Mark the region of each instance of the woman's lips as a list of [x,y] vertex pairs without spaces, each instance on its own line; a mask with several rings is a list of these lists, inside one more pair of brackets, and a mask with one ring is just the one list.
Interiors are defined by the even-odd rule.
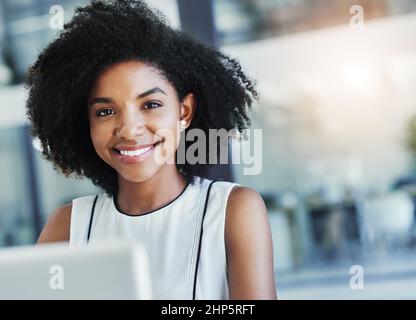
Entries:
[[161,142],[156,143],[150,147],[150,149],[138,155],[122,155],[119,150],[115,149],[112,149],[112,154],[123,163],[126,164],[132,164],[144,161],[153,151]]

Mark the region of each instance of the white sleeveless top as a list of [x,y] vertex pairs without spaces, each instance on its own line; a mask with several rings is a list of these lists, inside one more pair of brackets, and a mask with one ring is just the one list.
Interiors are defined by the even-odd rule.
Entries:
[[214,181],[195,177],[194,182],[189,184],[178,197],[163,207],[141,215],[135,216],[122,213],[117,207],[113,198],[108,196],[104,193],[79,198],[72,200],[72,208],[70,228],[70,246],[83,245],[104,239],[117,238],[140,241],[147,248],[150,265],[150,274],[154,299],[228,299],[227,267],[224,230],[227,199],[233,187],[239,184],[221,181]]

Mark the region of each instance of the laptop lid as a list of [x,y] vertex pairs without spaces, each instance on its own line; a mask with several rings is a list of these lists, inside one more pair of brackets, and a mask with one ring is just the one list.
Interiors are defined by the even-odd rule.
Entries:
[[152,299],[147,252],[139,242],[109,241],[77,247],[69,247],[68,243],[43,244],[36,246],[25,246],[0,249],[0,299]]

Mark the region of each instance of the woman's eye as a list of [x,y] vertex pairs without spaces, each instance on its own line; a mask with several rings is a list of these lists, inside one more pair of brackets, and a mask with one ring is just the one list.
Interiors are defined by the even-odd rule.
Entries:
[[143,109],[154,109],[162,106],[161,105],[161,104],[154,102],[149,102],[145,104],[144,103]]
[[95,114],[99,117],[103,117],[109,115],[113,113],[113,110],[109,109],[103,109],[99,111]]

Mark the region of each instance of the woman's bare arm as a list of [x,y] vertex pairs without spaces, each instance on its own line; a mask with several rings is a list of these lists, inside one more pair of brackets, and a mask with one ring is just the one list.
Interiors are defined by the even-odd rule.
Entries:
[[37,241],[37,244],[52,242],[56,242],[69,241],[69,237],[71,214],[72,204],[69,204],[62,207],[57,208],[50,216],[39,237]]
[[230,194],[227,205],[227,209],[225,227],[225,239],[226,243],[229,293],[230,299],[277,299],[274,274],[272,240],[267,211],[263,200],[257,192],[251,189],[243,187],[235,187]]

